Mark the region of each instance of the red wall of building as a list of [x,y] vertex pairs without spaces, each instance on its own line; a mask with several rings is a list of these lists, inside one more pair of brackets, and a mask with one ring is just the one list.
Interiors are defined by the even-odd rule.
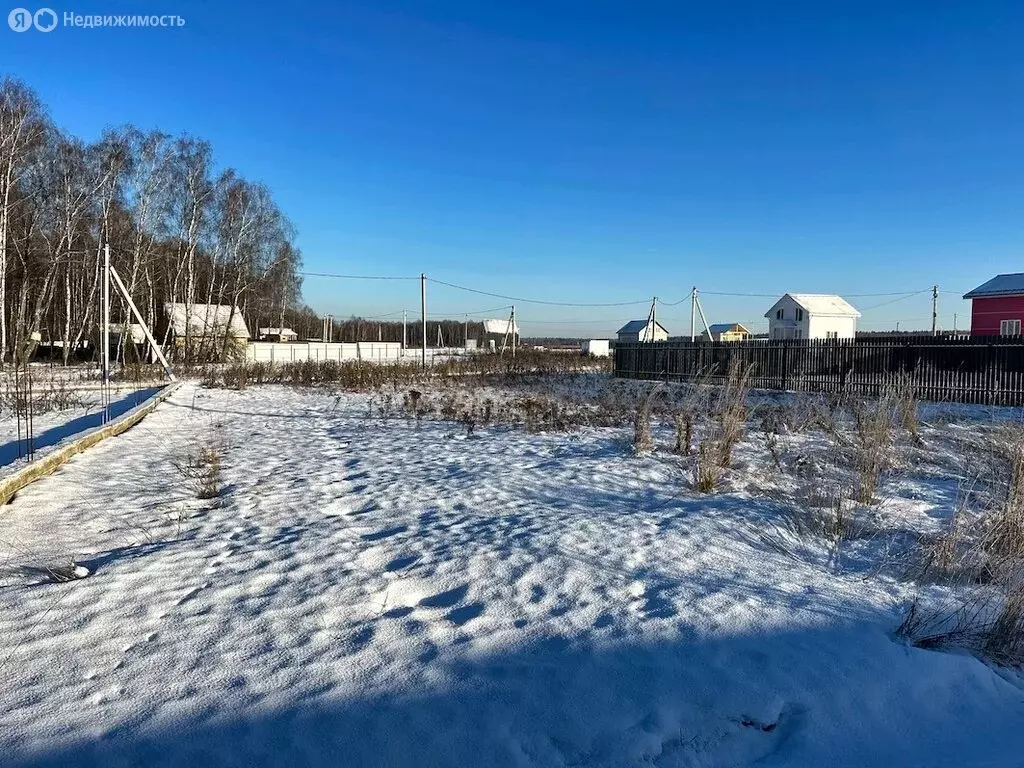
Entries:
[[1019,319],[1024,327],[1024,296],[1000,297],[972,299],[972,313],[971,336],[998,336],[1000,331],[1000,320]]

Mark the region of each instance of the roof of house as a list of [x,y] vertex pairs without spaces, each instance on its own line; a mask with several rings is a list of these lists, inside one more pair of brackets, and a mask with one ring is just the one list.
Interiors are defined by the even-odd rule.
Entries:
[[261,336],[273,335],[284,336],[299,336],[293,329],[286,327],[282,328],[272,327],[262,327],[258,329]]
[[[617,331],[617,334],[627,334],[638,333],[646,329],[651,320],[635,320],[629,322]],[[667,329],[659,322],[655,321],[655,324],[663,331],[668,333]]]
[[118,333],[128,336],[130,336],[132,343],[141,344],[146,342],[145,333],[141,324],[135,323],[124,323],[122,324],[115,324],[111,325],[111,332]]
[[505,334],[511,331],[516,335],[520,335],[520,329],[517,323],[513,325],[510,319],[483,319],[484,334]]
[[215,333],[223,333],[224,329],[230,328],[231,337],[241,339],[248,339],[250,335],[240,309],[227,305],[199,304],[188,305],[183,303],[166,303],[165,307],[172,329],[176,335],[185,336],[187,325],[191,336],[203,336]]
[[735,330],[749,334],[750,332],[746,327],[739,323],[724,323],[722,324],[712,324],[709,326],[711,334],[717,334],[726,333]]
[[805,294],[787,293],[782,297],[765,313],[765,317],[771,317],[779,303],[788,297],[811,315],[841,317],[861,317],[861,313],[844,299],[838,295],[824,294]]
[[989,297],[1024,295],[1024,273],[999,274],[980,286],[965,294],[962,298],[967,299]]

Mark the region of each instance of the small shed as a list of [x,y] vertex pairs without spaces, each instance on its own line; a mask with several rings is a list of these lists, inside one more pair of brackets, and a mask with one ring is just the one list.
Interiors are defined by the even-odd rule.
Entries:
[[258,329],[259,331],[259,338],[261,341],[282,342],[293,342],[298,340],[298,335],[293,329],[286,327],[282,328],[274,327],[262,327]]
[[619,343],[633,343],[666,341],[670,333],[657,321],[648,319],[631,321],[618,330],[617,339]]
[[587,355],[595,357],[610,357],[610,341],[606,339],[593,339],[582,341],[581,346],[582,355]]
[[[730,342],[745,341],[752,337],[752,333],[746,327],[739,323],[725,323],[721,324],[713,324],[709,326],[710,332],[710,340],[717,342]],[[702,333],[702,338],[709,339],[708,330]]]
[[1024,273],[1009,273],[998,275],[964,295],[963,299],[972,301],[971,336],[1021,336],[1024,319]]

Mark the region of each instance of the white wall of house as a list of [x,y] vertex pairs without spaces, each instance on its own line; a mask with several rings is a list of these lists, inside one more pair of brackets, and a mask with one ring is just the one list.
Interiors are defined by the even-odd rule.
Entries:
[[811,316],[808,338],[819,339],[835,338],[840,339],[855,339],[857,318],[851,317],[820,316]]
[[787,295],[780,300],[769,317],[769,339],[810,339],[810,318],[807,312],[795,302],[792,298]]

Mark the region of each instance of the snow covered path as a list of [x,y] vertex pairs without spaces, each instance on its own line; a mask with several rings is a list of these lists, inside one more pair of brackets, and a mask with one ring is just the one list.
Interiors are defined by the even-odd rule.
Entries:
[[[37,461],[57,446],[105,423],[100,390],[84,391],[83,404],[61,410],[52,410],[44,414],[34,416],[34,431],[33,444]],[[22,441],[27,439],[24,433],[20,433],[14,416],[8,413],[0,421],[0,476],[11,473],[25,466],[21,457],[26,448]],[[108,419],[115,419],[131,410],[159,392],[163,386],[127,390],[112,389],[107,415]],[[20,429],[26,429],[23,423]]]
[[[891,640],[900,585],[798,563],[741,534],[765,515],[767,502],[743,495],[693,496],[672,457],[634,457],[620,430],[590,429],[568,436],[482,428],[470,439],[458,424],[367,418],[366,399],[266,388],[237,392],[198,390],[189,384],[129,433],[103,443],[25,491],[0,513],[5,568],[0,585],[0,765],[148,765],[543,766],[1024,765],[1024,692],[1019,681],[970,657],[909,649]],[[224,447],[224,492],[218,504],[192,499],[172,465],[197,445],[212,442]],[[89,578],[64,584],[30,584],[24,567],[59,562],[71,554],[95,572]]]

